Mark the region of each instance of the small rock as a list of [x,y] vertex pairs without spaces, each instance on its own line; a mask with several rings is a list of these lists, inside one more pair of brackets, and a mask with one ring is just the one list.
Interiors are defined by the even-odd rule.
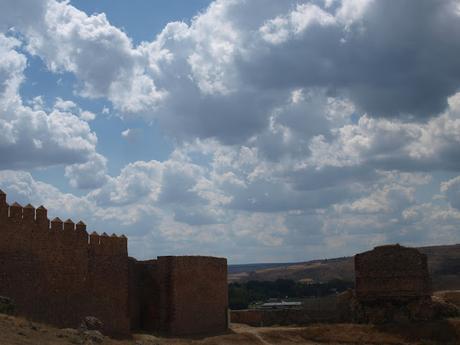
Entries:
[[81,345],[85,343],[85,340],[83,338],[79,337],[73,337],[68,340],[71,344]]
[[56,335],[57,338],[61,338],[69,339],[69,341],[72,339],[76,338],[80,338],[80,332],[74,329],[68,328],[64,329],[61,329]]
[[35,331],[38,331],[39,330],[38,326],[31,322],[29,322],[29,328]]
[[84,334],[86,340],[88,340],[92,341],[96,343],[102,343],[104,339],[104,337],[101,332],[100,332],[96,330],[88,330],[90,331],[86,331],[82,334]]
[[78,335],[79,333],[79,331],[75,329],[71,328],[60,329],[60,334],[62,334],[67,337],[72,336]]
[[79,345],[84,343],[84,337],[83,333],[78,330],[70,328],[64,328],[66,329],[61,329],[59,333],[56,336],[59,338],[63,338],[67,339],[67,341],[73,344],[77,344]]
[[97,318],[93,316],[88,316],[84,318],[84,319],[81,323],[79,329],[82,331],[91,331],[93,330],[98,331],[102,331],[103,327],[103,323]]

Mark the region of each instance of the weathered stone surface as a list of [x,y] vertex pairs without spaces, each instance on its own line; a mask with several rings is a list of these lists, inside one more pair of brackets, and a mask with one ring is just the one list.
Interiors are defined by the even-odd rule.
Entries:
[[427,265],[427,260],[425,255],[420,253],[417,249],[404,247],[399,245],[388,245],[377,247],[370,251],[355,255],[355,282],[356,296],[360,301],[387,300],[400,300],[426,297],[431,295],[431,283]]
[[[379,324],[391,322],[403,323],[411,321],[425,321],[459,316],[459,308],[439,298],[431,296],[431,288],[430,279],[427,267],[426,257],[417,250],[412,248],[407,248],[397,245],[389,245],[374,248],[374,250],[355,255],[356,290],[354,296],[348,295],[349,307],[352,321]],[[342,309],[346,310],[347,305],[345,295]]]
[[87,231],[76,231],[73,222],[67,221],[65,226],[59,218],[55,218],[52,222],[48,221],[46,208],[41,207],[36,210],[30,205],[23,209],[19,204],[8,205],[5,200],[0,200],[0,295],[9,296],[15,301],[16,311],[19,315],[58,326],[76,328],[85,316],[94,315],[104,321],[104,333],[116,335],[128,335],[130,331],[128,300],[128,261],[126,240],[120,237],[101,240],[100,235],[93,235],[89,241]]
[[83,331],[91,330],[95,330],[99,331],[103,330],[103,322],[101,321],[97,318],[93,316],[88,316],[84,318],[81,323],[79,329]]
[[104,337],[101,332],[100,332],[96,330],[90,330],[83,332],[83,333],[85,341],[89,341],[93,343],[101,343],[104,341]]
[[200,256],[165,256],[157,259],[141,262],[132,261],[130,265],[130,274],[134,276],[129,282],[136,283],[131,288],[132,293],[130,303],[132,322],[135,328],[139,328],[168,335],[184,335],[218,333],[226,331],[228,326],[227,260],[223,258]]

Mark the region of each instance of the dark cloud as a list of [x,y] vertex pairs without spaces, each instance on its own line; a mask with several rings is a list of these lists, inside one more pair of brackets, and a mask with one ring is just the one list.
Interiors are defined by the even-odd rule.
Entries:
[[296,37],[279,44],[267,45],[263,42],[258,49],[254,49],[249,59],[239,60],[241,75],[246,82],[254,84],[261,88],[320,87],[349,96],[362,110],[367,112],[372,116],[384,116],[388,117],[409,116],[420,118],[436,115],[447,106],[446,98],[460,89],[460,64],[456,58],[460,52],[460,42],[453,37],[460,35],[460,17],[458,13],[458,5],[455,1],[407,0],[394,2],[388,1],[373,1],[367,8],[361,19],[347,28],[342,25],[326,25],[314,24]]
[[353,191],[349,188],[345,186],[339,186],[335,188],[324,188],[307,191],[301,191],[291,188],[287,183],[258,180],[251,183],[245,188],[229,191],[233,198],[231,202],[228,206],[230,208],[255,212],[280,212],[292,210],[300,210],[320,208],[326,208],[335,203],[342,202],[353,195]]
[[241,90],[231,95],[202,95],[196,86],[190,84],[189,88],[176,90],[171,94],[172,99],[162,111],[160,122],[165,129],[175,137],[181,140],[189,140],[194,137],[207,138],[215,138],[225,144],[233,145],[243,142],[256,133],[267,126],[268,122],[267,114],[274,105],[281,102],[286,93],[281,94],[277,92],[260,93],[254,90]]
[[367,166],[346,166],[342,167],[327,166],[320,168],[307,168],[294,171],[288,173],[289,180],[293,185],[296,190],[301,190],[305,191],[349,185],[353,183],[368,183],[376,180],[378,177],[375,170]]
[[199,226],[213,224],[219,223],[215,216],[206,211],[206,209],[202,208],[192,208],[176,207],[174,210],[174,221],[185,223],[194,226]]

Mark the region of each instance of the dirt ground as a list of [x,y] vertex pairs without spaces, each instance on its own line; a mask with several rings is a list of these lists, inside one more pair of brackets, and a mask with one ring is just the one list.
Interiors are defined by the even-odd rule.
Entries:
[[434,293],[434,296],[438,297],[445,301],[456,305],[460,308],[460,290],[447,290],[445,291],[438,291]]
[[105,337],[98,339],[85,338],[74,329],[58,329],[43,324],[31,322],[25,319],[0,314],[0,345],[69,345],[73,344],[88,345],[226,345],[240,344],[245,345],[283,345],[300,344],[311,345],[315,344],[344,345],[370,344],[375,345],[460,345],[460,319],[454,319],[443,321],[418,324],[377,326],[349,324],[315,324],[304,327],[275,327],[257,328],[234,323],[228,333],[216,336],[200,338],[161,338],[150,335],[136,334],[130,340],[115,340]]

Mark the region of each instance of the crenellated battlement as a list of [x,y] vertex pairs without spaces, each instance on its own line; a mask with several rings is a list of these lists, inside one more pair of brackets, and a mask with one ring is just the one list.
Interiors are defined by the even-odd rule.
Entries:
[[227,330],[227,280],[226,259],[206,257],[160,257],[156,260],[141,262],[127,256],[127,237],[87,231],[85,223],[57,217],[49,220],[47,209],[43,206],[36,208],[30,204],[23,206],[16,202],[8,204],[6,194],[0,190],[0,296],[7,296],[15,301],[17,314],[34,320],[49,323],[64,328],[76,328],[87,315],[95,316],[103,322],[103,333],[116,336],[128,336],[131,329],[141,329],[173,335],[220,332]]
[[124,235],[120,236],[113,234],[109,237],[105,232],[100,235],[94,231],[90,236],[86,230],[86,224],[81,221],[75,224],[70,218],[63,222],[58,216],[50,221],[48,218],[48,211],[43,205],[35,209],[33,205],[29,204],[23,207],[19,203],[15,202],[10,205],[7,202],[7,194],[0,190],[0,231],[7,231],[18,226],[24,230],[24,236],[30,231],[41,232],[47,236],[52,236],[57,242],[61,239],[66,239],[67,244],[71,245],[73,240],[76,243],[85,242],[92,255],[127,255],[127,239]]
[[80,221],[75,224],[72,219],[63,220],[58,217],[49,220],[47,209],[43,206],[36,208],[30,204],[23,206],[16,202],[8,204],[6,194],[0,190],[0,295],[8,296],[16,301],[18,313],[36,320],[48,322],[63,327],[76,327],[86,315],[93,315],[104,321],[104,331],[110,334],[129,334],[128,299],[128,258],[126,237],[93,232],[89,235],[84,222]]

